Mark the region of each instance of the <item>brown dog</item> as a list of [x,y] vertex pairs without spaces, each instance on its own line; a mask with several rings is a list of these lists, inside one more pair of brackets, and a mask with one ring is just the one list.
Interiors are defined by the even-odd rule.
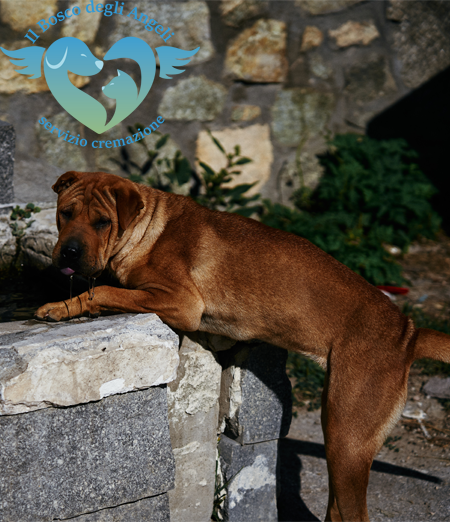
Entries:
[[450,336],[425,329],[418,329],[376,288],[306,240],[237,215],[208,210],[186,197],[161,192],[109,174],[69,172],[61,176],[53,188],[58,194],[57,222],[60,235],[53,254],[53,263],[64,270],[95,278],[107,268],[114,273],[125,288],[99,287],[90,301],[88,291],[72,301],[48,304],[36,311],[37,318],[57,321],[71,317],[110,310],[122,312],[154,312],[171,327],[187,331],[201,330],[241,340],[258,339],[311,357],[328,370],[322,402],[322,419],[329,475],[329,502],[326,520],[368,520],[366,492],[372,460],[399,417],[405,404],[409,369],[415,359],[429,357],[450,362]]

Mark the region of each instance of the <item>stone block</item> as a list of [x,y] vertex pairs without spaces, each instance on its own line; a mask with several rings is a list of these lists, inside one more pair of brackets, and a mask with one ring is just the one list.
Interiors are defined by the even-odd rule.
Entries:
[[312,15],[321,15],[329,13],[337,12],[348,8],[365,0],[300,0],[296,0],[296,5],[300,6],[305,10]]
[[58,232],[56,224],[56,207],[42,209],[39,213],[35,213],[24,222],[31,222],[30,226],[24,230],[23,235],[20,240],[20,250],[22,255],[21,262],[22,264],[42,270],[52,265],[52,253],[58,238]]
[[221,17],[225,24],[234,27],[238,27],[245,21],[252,18],[261,16],[267,12],[269,2],[260,0],[221,0],[220,8]]
[[278,520],[277,501],[277,468],[278,440],[243,446],[223,435],[219,443],[220,461],[224,485],[226,484],[226,495],[222,509],[223,519],[229,522],[274,522]]
[[261,109],[259,106],[251,105],[235,105],[232,107],[231,120],[234,121],[250,121],[260,116],[261,114]]
[[[62,37],[77,37],[85,43],[89,45],[93,43],[95,39],[100,22],[103,14],[96,11],[92,13],[86,11],[87,6],[91,4],[91,0],[77,0],[70,5],[80,7],[80,15],[71,17],[66,19],[62,27],[61,34]],[[96,0],[94,3],[95,7],[99,4],[105,4],[106,0]]]
[[379,32],[373,21],[365,21],[361,22],[351,21],[347,21],[336,29],[328,32],[329,36],[335,39],[336,45],[340,48],[347,47],[353,45],[369,45],[372,41],[380,36]]
[[54,408],[18,415],[0,417],[0,495],[1,519],[10,522],[41,522],[67,518],[139,500],[166,492],[173,487],[175,470],[168,427],[166,387],[157,387],[133,393],[112,396],[99,401],[68,408]]
[[[273,147],[270,138],[270,129],[268,125],[255,124],[244,128],[228,128],[212,132],[213,136],[222,144],[226,152],[232,152],[235,146],[239,145],[243,156],[251,158],[253,162],[237,167],[242,173],[226,185],[230,188],[238,184],[259,182],[245,194],[252,195],[258,193],[270,177],[273,160]],[[217,171],[226,166],[227,159],[214,143],[207,131],[201,131],[198,136],[196,147],[196,156],[198,160],[204,162]]]
[[[211,59],[214,54],[214,49],[211,41],[209,11],[205,1],[196,1],[178,2],[174,1],[166,2],[149,2],[145,0],[138,0],[131,3],[125,3],[123,14],[115,30],[110,33],[109,40],[111,46],[121,38],[132,36],[141,38],[145,41],[154,49],[162,45],[167,45],[185,50],[193,50],[200,46],[199,51],[191,58],[190,65],[202,63]],[[173,34],[166,44],[154,30],[150,31],[145,29],[145,23],[138,20],[143,15],[142,20],[155,19],[166,29],[170,27]]]
[[285,82],[289,65],[286,56],[286,45],[287,35],[285,23],[277,20],[266,20],[260,19],[251,27],[242,31],[229,45],[226,52],[225,65],[225,74],[234,79],[262,83]]
[[30,27],[34,27],[39,20],[43,19],[47,19],[51,16],[56,14],[57,9],[57,0],[42,0],[32,3],[14,0],[2,0],[1,8],[1,21],[9,25],[15,31],[25,31]]
[[227,95],[227,90],[220,84],[212,81],[203,76],[196,76],[181,80],[177,85],[168,88],[165,92],[159,106],[158,111],[163,117],[169,120],[191,120],[210,121],[215,119],[221,112],[224,106]]
[[318,27],[312,26],[307,26],[303,34],[302,38],[302,42],[300,52],[306,52],[316,47],[320,46],[323,41],[324,36],[322,31]]
[[220,353],[223,369],[220,405],[220,417],[221,429],[226,435],[242,444],[248,444],[276,439],[286,436],[289,430],[292,408],[291,385],[286,373],[287,350],[263,343],[254,345],[239,343],[228,352]]
[[15,258],[17,247],[16,239],[13,235],[11,229],[9,225],[9,217],[2,217],[0,220],[0,269],[5,269],[10,266],[13,262]]
[[13,182],[14,166],[15,132],[13,126],[6,122],[0,120],[0,204],[7,204],[14,201],[14,193]]
[[0,324],[0,385],[2,392],[0,399],[0,415],[10,415],[56,406],[69,406],[98,400],[109,395],[147,388],[169,382],[175,378],[179,360],[177,335],[154,314],[125,314],[98,319],[55,324],[32,321],[22,323],[22,328],[10,333],[8,323]]
[[143,499],[136,502],[102,510],[73,518],[72,520],[80,522],[147,522],[171,522],[169,507],[168,493],[165,493],[160,495]]
[[277,95],[272,111],[272,130],[276,139],[281,145],[290,146],[296,146],[310,138],[319,136],[325,134],[327,124],[334,109],[335,101],[333,94],[316,91],[309,89],[293,88],[281,90]]
[[206,339],[203,334],[196,333],[183,336],[180,352],[180,364],[176,379],[168,385],[169,424],[172,444],[176,465],[175,488],[169,492],[171,518],[171,522],[210,522],[214,499],[216,458],[220,384],[222,370],[214,355],[199,344]]
[[450,14],[449,5],[446,0],[442,0],[431,2],[408,2],[396,0],[390,0],[391,9],[387,13],[388,17],[398,22],[393,29],[393,49],[397,54],[397,59],[401,65],[401,77],[406,87],[414,89],[445,69],[450,65],[450,34],[448,29],[450,22]]

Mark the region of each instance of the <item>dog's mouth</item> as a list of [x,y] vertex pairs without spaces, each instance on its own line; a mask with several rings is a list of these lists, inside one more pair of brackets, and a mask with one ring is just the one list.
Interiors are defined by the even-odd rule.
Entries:
[[65,275],[69,276],[74,274],[75,272],[74,270],[69,267],[67,267],[62,269],[61,268],[61,272]]

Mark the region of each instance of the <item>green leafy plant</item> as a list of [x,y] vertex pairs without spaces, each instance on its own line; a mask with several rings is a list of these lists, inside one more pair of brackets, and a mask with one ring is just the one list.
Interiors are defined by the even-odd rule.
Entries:
[[[241,173],[239,167],[253,161],[241,155],[240,148],[237,144],[232,152],[227,153],[221,143],[208,131],[211,139],[224,156],[226,160],[226,165],[217,172],[204,162],[199,162],[201,170],[198,174],[178,149],[173,158],[160,157],[160,153],[169,138],[168,134],[162,135],[156,142],[154,150],[149,147],[144,139],[138,142],[145,150],[148,157],[144,164],[139,165],[132,160],[125,148],[121,149],[121,159],[115,161],[132,181],[148,184],[154,188],[169,192],[182,193],[191,197],[200,204],[214,210],[222,210],[243,215],[249,217],[254,214],[262,211],[262,205],[250,205],[260,199],[260,195],[247,196],[246,194],[256,183],[234,184],[235,178]],[[142,127],[139,123],[129,128],[129,132],[134,133]],[[235,186],[229,186],[230,182]]]
[[440,226],[440,218],[432,209],[429,201],[435,190],[414,161],[418,155],[409,148],[404,140],[377,141],[369,138],[350,134],[336,136],[330,143],[329,153],[320,158],[326,172],[314,192],[302,186],[294,195],[293,200],[295,205],[293,209],[266,201],[262,221],[271,226],[292,232],[306,238],[361,275],[374,284],[402,283],[401,268],[384,248],[383,244],[393,244],[405,251],[411,242],[420,235],[429,238],[433,238]]
[[30,227],[35,220],[28,221],[24,221],[29,219],[33,213],[37,213],[41,211],[41,209],[32,203],[28,203],[24,208],[20,208],[20,206],[16,206],[12,211],[10,217],[11,222],[10,227],[14,236],[19,237],[23,236],[26,229]]
[[293,383],[293,402],[294,406],[305,406],[307,403],[307,408],[310,412],[321,407],[321,395],[324,383],[325,372],[320,365],[300,354],[289,352],[286,366],[288,375]]

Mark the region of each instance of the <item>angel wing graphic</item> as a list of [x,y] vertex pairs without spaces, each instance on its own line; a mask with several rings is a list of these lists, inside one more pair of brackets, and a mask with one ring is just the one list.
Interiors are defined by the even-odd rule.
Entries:
[[[55,41],[47,50],[43,47],[28,47],[12,51],[0,47],[1,51],[10,58],[13,65],[23,67],[15,70],[21,74],[28,75],[30,80],[41,77],[41,63],[44,55],[44,74],[49,88],[58,103],[70,114],[84,125],[100,134],[116,125],[135,110],[146,97],[153,83],[156,72],[156,59],[152,48],[142,39],[135,37],[122,38],[113,45],[104,57],[104,61],[120,58],[129,58],[137,61],[141,71],[141,83],[137,97],[133,88],[119,90],[116,97],[116,108],[126,106],[127,110],[114,115],[111,121],[107,124],[107,114],[103,105],[94,98],[73,85],[68,76],[68,71],[83,76],[93,76],[102,70],[104,63],[93,55],[86,44],[77,38],[71,37],[64,37]],[[187,64],[198,51],[199,47],[191,52],[173,47],[163,47],[155,48],[160,61],[160,78],[171,79],[170,75],[180,74],[185,71],[176,68]],[[125,104],[118,101],[131,96],[133,103],[128,100]]]

